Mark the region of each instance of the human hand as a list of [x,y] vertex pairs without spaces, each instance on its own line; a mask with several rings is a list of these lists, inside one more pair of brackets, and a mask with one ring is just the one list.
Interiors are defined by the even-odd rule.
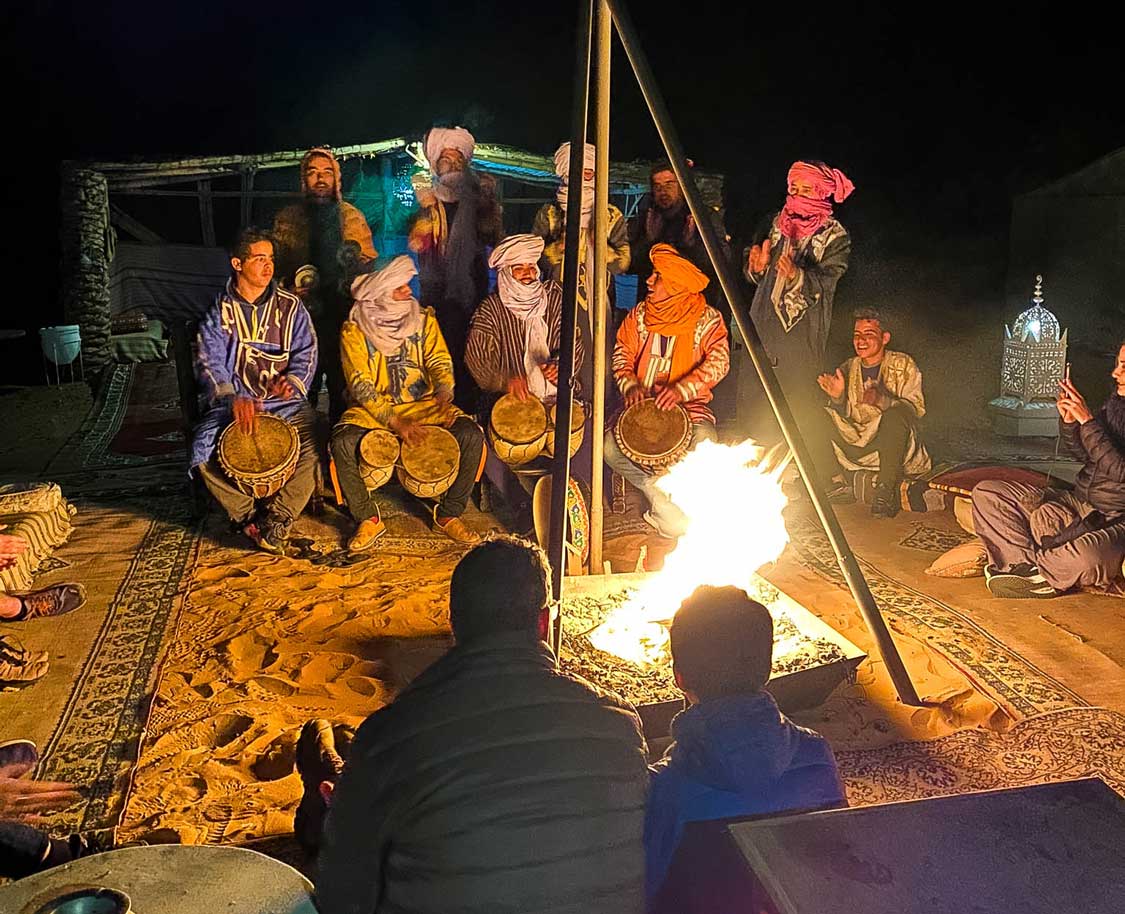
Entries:
[[762,273],[768,268],[771,248],[771,242],[767,237],[762,244],[751,247],[748,259],[748,265],[750,273]]
[[405,418],[395,417],[390,422],[391,429],[406,443],[412,446],[420,444],[426,438],[426,427],[415,421]]
[[70,783],[28,780],[24,776],[33,768],[33,763],[22,763],[0,767],[0,819],[16,819],[25,822],[36,822],[39,816],[62,809],[79,799],[80,795]]
[[846,383],[841,371],[838,367],[834,373],[823,373],[817,377],[817,382],[821,389],[830,397],[834,400],[840,400],[844,395]]
[[880,381],[874,380],[869,380],[864,383],[864,388],[861,398],[861,403],[872,406],[884,411],[889,407],[892,398],[886,388]]
[[683,241],[686,242],[690,241],[696,232],[696,224],[694,218],[690,213],[685,220],[683,234]]
[[626,407],[635,405],[641,402],[647,398],[647,394],[643,388],[638,385],[628,391],[624,396]]
[[1060,401],[1065,403],[1065,407],[1069,412],[1071,417],[1070,421],[1084,424],[1092,419],[1093,415],[1084,398],[1069,378],[1065,378],[1059,382],[1060,394]]
[[440,389],[435,394],[435,400],[437,404],[442,423],[447,427],[452,424],[454,417],[452,408],[453,396],[453,391],[446,389]]
[[645,217],[645,235],[647,240],[653,243],[658,241],[663,221],[661,217],[656,212],[654,207],[650,207],[647,211]]
[[678,405],[683,402],[683,397],[675,385],[670,385],[659,388],[656,394],[655,401],[658,408],[665,411],[672,410]]
[[794,263],[790,254],[786,252],[779,257],[776,266],[777,275],[782,281],[787,283],[797,276],[797,268]]
[[257,414],[260,409],[260,403],[254,398],[239,396],[234,399],[232,408],[234,420],[239,430],[245,434],[255,434],[257,427]]
[[270,381],[267,387],[268,393],[273,396],[283,400],[293,398],[298,394],[296,388],[286,375],[276,375]]
[[508,393],[520,401],[526,401],[530,396],[530,392],[528,382],[525,376],[521,375],[510,379],[507,387]]
[[558,364],[555,360],[541,364],[539,367],[548,382],[557,386],[558,382],[559,370]]

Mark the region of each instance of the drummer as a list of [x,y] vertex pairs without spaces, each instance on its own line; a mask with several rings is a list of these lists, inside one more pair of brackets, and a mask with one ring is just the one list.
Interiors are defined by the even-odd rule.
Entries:
[[[308,313],[298,297],[280,288],[274,280],[274,243],[269,235],[255,229],[243,229],[231,252],[232,276],[198,327],[196,374],[210,404],[194,431],[190,455],[191,463],[232,521],[263,550],[283,555],[291,527],[313,493],[315,464],[314,413],[306,398],[317,360],[317,342]],[[300,436],[300,453],[294,473],[278,492],[259,507],[253,498],[237,489],[215,461],[217,439],[233,419],[245,433],[256,431],[258,413],[263,411],[290,421]]]
[[453,404],[454,379],[452,361],[432,308],[421,309],[408,283],[418,272],[409,256],[398,256],[380,271],[361,276],[352,283],[353,308],[342,328],[340,340],[342,364],[352,405],[333,429],[331,445],[338,481],[358,528],[347,545],[351,551],[368,550],[385,531],[379,512],[359,472],[358,444],[368,429],[388,429],[402,441],[412,445],[423,441],[431,424],[446,427],[459,444],[460,460],[456,478],[434,508],[434,527],[455,541],[472,545],[481,538],[460,519],[482,465],[483,431]]
[[[541,279],[539,263],[544,247],[543,238],[533,234],[518,234],[507,237],[493,250],[488,265],[497,271],[497,290],[482,301],[473,316],[469,331],[465,356],[468,369],[490,401],[505,393],[522,400],[534,397],[546,403],[553,403],[557,395],[558,357],[561,341],[562,289],[556,281]],[[583,357],[580,339],[576,339],[575,359],[576,373]]]
[[[706,303],[703,292],[709,282],[707,276],[668,244],[656,244],[649,251],[654,270],[647,281],[648,295],[627,315],[617,333],[612,370],[627,407],[651,397],[659,408],[669,411],[681,405],[692,419],[692,446],[703,440],[717,440],[715,418],[708,405],[714,388],[728,373],[730,356],[727,329],[720,313]],[[686,530],[686,516],[656,485],[658,477],[646,472],[621,452],[612,433],[605,435],[605,462],[642,492],[651,506],[643,517],[662,536],[675,539]]]

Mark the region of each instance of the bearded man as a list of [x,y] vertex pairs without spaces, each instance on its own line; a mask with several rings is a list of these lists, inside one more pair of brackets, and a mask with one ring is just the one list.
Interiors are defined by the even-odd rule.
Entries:
[[331,149],[317,146],[306,153],[300,165],[302,200],[281,210],[275,218],[273,234],[278,246],[277,267],[281,283],[302,298],[313,318],[318,339],[324,342],[309,394],[314,406],[318,397],[322,374],[326,375],[331,421],[335,422],[346,406],[344,384],[336,341],[350,301],[348,288],[353,277],[377,258],[370,229],[362,212],[342,199],[340,166]]
[[972,491],[973,528],[987,550],[986,584],[993,596],[1012,599],[1051,598],[1078,586],[1120,592],[1125,543],[1125,344],[1120,345],[1111,375],[1116,387],[1096,416],[1069,377],[1060,382],[1057,406],[1060,417],[1060,434],[1069,451],[1083,464],[1072,492],[1041,488],[1024,483],[992,480],[979,483]]
[[485,248],[498,242],[502,234],[501,214],[492,178],[478,175],[470,166],[476,142],[470,132],[460,127],[449,128],[433,127],[424,138],[424,150],[432,175],[416,177],[415,193],[421,209],[412,216],[408,232],[409,248],[417,254],[422,306],[433,308],[453,360],[459,405],[470,411],[476,408],[477,390],[463,363],[468,326],[474,308],[488,292],[489,279]]
[[370,548],[386,529],[358,468],[359,442],[369,429],[385,428],[410,445],[424,440],[429,425],[445,426],[459,443],[460,459],[457,476],[433,509],[434,528],[457,542],[472,544],[480,537],[460,520],[482,465],[483,434],[478,426],[453,404],[454,392],[453,364],[432,308],[421,308],[408,284],[418,271],[408,255],[394,258],[384,269],[357,278],[351,289],[356,302],[341,330],[340,349],[349,393],[354,404],[332,431],[331,449],[340,486],[358,528],[349,542],[349,549],[356,552]]
[[[596,148],[587,142],[584,147],[584,165],[580,200],[576,204],[581,222],[579,241],[578,311],[577,324],[584,350],[592,353],[592,326],[588,302],[593,294],[594,259],[592,214],[594,202],[594,184],[596,160]],[[561,285],[563,278],[567,218],[572,206],[568,184],[571,143],[565,141],[556,151],[554,157],[555,170],[562,182],[556,193],[556,202],[544,204],[535,216],[532,232],[545,240],[544,256],[550,277]],[[612,303],[614,288],[611,275],[625,273],[630,263],[630,248],[627,227],[623,214],[616,206],[609,204],[607,211],[607,270],[609,275],[608,294]],[[580,378],[583,389],[589,391],[593,386],[593,358],[582,367]]]
[[823,363],[837,284],[847,269],[850,252],[850,236],[833,215],[833,203],[843,202],[854,190],[854,185],[841,171],[818,162],[797,161],[788,172],[788,196],[784,207],[771,221],[767,237],[746,251],[745,276],[757,286],[751,307],[751,317],[799,425],[811,431],[819,425],[821,397],[815,379],[824,368]]
[[[664,160],[654,164],[650,171],[650,193],[641,200],[637,212],[628,222],[628,233],[631,255],[629,272],[638,276],[638,302],[648,290],[645,284],[653,268],[649,253],[653,245],[661,243],[670,245],[708,276],[710,281],[704,293],[710,305],[720,311],[729,323],[730,311],[715,279],[715,273],[698,229],[688,207],[681,187],[670,162]],[[712,219],[716,236],[724,243],[728,238],[719,213],[714,213]],[[729,252],[723,243],[723,255],[728,256]]]
[[[727,328],[720,313],[708,305],[702,293],[708,283],[707,276],[669,245],[657,244],[650,251],[654,269],[647,282],[649,295],[627,315],[617,333],[612,365],[614,376],[627,407],[652,396],[658,408],[670,410],[681,404],[692,421],[692,448],[702,440],[716,440],[715,418],[709,407],[713,388],[726,376],[731,361]],[[621,452],[612,433],[605,434],[605,463],[640,490],[651,506],[644,519],[664,538],[678,538],[686,529],[687,517],[656,484],[658,478],[637,465]]]
[[[482,301],[473,316],[469,331],[466,353],[466,365],[483,392],[494,397],[508,392],[522,400],[530,396],[552,403],[557,396],[558,356],[561,345],[562,289],[554,280],[541,281],[539,263],[544,247],[543,239],[533,234],[520,234],[508,237],[495,248],[488,265],[497,271],[497,290]],[[575,364],[582,364],[582,348],[576,345]]]

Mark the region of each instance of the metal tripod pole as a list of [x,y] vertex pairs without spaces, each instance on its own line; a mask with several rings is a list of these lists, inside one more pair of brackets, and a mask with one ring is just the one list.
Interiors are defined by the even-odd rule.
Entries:
[[551,505],[548,556],[552,569],[552,594],[557,610],[552,639],[557,664],[561,646],[562,622],[561,614],[562,582],[566,561],[566,513],[570,458],[569,445],[573,401],[574,361],[579,271],[580,218],[583,176],[584,149],[586,138],[590,74],[593,0],[579,0],[576,45],[570,157],[568,169],[569,217],[566,221],[561,326],[561,344],[556,406],[555,451],[552,467]]
[[911,705],[922,705],[891,635],[835,514],[821,488],[808,450],[754,326],[732,266],[722,254],[709,213],[690,174],[680,142],[647,60],[640,46],[635,29],[622,0],[604,0],[610,7],[619,37],[688,204],[735,320],[784,436],[791,449],[807,490],[851,592],[877,645],[901,701]]

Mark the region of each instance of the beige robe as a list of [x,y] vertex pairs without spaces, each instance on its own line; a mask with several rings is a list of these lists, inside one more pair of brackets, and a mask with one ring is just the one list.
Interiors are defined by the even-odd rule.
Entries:
[[[833,407],[826,407],[843,441],[860,448],[868,445],[878,431],[882,413],[877,407],[860,403],[863,392],[862,364],[857,356],[843,362],[840,369],[845,378],[845,410],[843,416]],[[908,404],[919,419],[926,413],[922,382],[922,374],[913,359],[905,353],[886,350],[880,368],[879,379],[893,397]],[[929,472],[933,464],[914,427],[906,451],[904,471],[909,477]],[[859,458],[858,462],[850,460],[834,441],[833,448],[840,465],[848,470],[879,469],[879,455],[876,450]]]

